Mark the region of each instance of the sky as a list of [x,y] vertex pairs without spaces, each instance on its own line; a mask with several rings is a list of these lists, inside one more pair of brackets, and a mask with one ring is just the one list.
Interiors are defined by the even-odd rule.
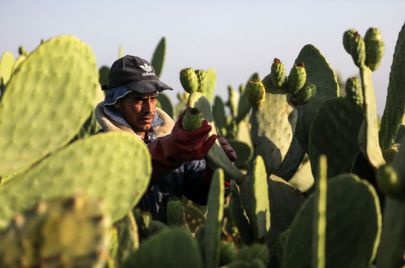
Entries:
[[320,50],[334,69],[339,72],[344,79],[357,74],[358,70],[353,63],[351,57],[343,50],[342,37],[345,30],[355,27],[363,36],[369,27],[376,27],[380,29],[385,43],[385,54],[380,67],[373,74],[378,110],[381,115],[384,109],[391,65],[398,34],[405,22],[405,1],[401,0],[363,0],[351,1],[347,0],[335,1],[308,0],[304,1],[254,1],[227,0],[187,1],[174,0],[170,1],[106,0],[68,1],[34,0],[0,0],[0,54],[7,50],[17,55],[18,46],[22,45],[29,51],[35,49],[41,39],[46,39],[62,34],[73,34],[91,46],[96,56],[98,65],[111,65],[118,56],[120,44],[125,54],[135,55],[150,60],[157,44],[164,35],[167,43],[166,54],[161,80],[176,89],[168,95],[176,102],[175,94],[183,91],[179,81],[179,70],[188,67],[199,69],[215,68],[217,75],[216,95],[227,98],[227,86],[231,85],[235,88],[240,84],[245,83],[252,73],[257,72],[262,78],[269,73],[271,64],[275,57],[280,58],[288,71],[304,45],[312,44]]

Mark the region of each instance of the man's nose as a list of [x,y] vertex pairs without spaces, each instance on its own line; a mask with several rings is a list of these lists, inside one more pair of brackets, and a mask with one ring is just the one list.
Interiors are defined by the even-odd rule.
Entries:
[[145,99],[143,102],[143,110],[146,112],[151,112],[153,107],[151,106],[153,105],[151,99],[147,98],[149,99]]

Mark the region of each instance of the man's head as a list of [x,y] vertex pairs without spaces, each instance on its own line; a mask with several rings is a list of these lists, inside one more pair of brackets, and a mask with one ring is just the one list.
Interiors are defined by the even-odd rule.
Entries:
[[103,105],[116,107],[122,114],[124,118],[135,131],[147,131],[152,125],[154,115],[156,111],[156,97],[158,93],[167,89],[172,90],[172,88],[160,81],[156,75],[154,70],[149,62],[139,57],[127,55],[115,61],[111,67],[108,80],[108,85],[103,88],[108,91]]

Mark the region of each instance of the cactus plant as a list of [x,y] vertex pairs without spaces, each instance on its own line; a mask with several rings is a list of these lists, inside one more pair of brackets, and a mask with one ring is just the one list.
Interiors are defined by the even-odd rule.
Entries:
[[296,93],[303,87],[306,82],[306,76],[307,76],[304,63],[300,62],[301,63],[294,64],[294,65],[291,70],[289,75],[287,81],[288,90],[294,93]]
[[[140,139],[131,135],[122,133],[105,133],[80,140],[53,154],[49,157],[24,173],[20,174],[1,185],[0,190],[0,199],[2,205],[0,209],[0,228],[15,213],[23,210],[31,206],[37,201],[60,196],[68,196],[80,190],[91,196],[104,198],[107,211],[113,221],[120,219],[139,201],[149,183],[151,172],[151,162],[147,148]],[[133,163],[137,163],[141,168],[133,169]]]
[[202,125],[203,117],[200,111],[196,108],[188,108],[185,113],[183,117],[182,124],[182,128],[187,131],[192,131],[201,127]]
[[155,49],[155,50],[152,57],[151,63],[155,71],[155,73],[159,78],[162,72],[165,57],[166,45],[166,41],[165,37],[162,37]]
[[286,77],[284,64],[277,58],[275,58],[271,67],[271,71],[270,76],[271,76],[271,80],[273,87],[280,89],[284,84]]
[[399,34],[396,45],[392,63],[386,100],[386,104],[384,110],[381,121],[381,126],[379,134],[379,138],[381,147],[384,150],[390,147],[398,132],[404,117],[405,105],[405,78],[403,74],[405,69],[405,24],[404,24]]
[[184,207],[182,201],[180,200],[169,200],[167,204],[167,222],[169,226],[171,225],[176,226],[174,225],[181,226],[183,223],[184,211]]
[[[381,216],[379,203],[374,188],[366,182],[351,174],[342,174],[328,180],[327,187],[328,191],[327,198],[325,259],[327,267],[366,267],[374,260],[378,244],[381,231]],[[315,241],[313,241],[314,211],[318,205],[316,198],[312,195],[305,202],[296,216],[291,226],[286,246],[286,251],[283,258],[283,263],[282,267],[311,267],[312,251],[308,250]],[[344,195],[345,202],[341,202]],[[363,249],[360,251],[356,250],[359,248]]]
[[366,53],[366,57],[365,64],[373,71],[375,71],[379,66],[384,53],[384,43],[382,39],[380,30],[377,28],[369,28],[366,33],[364,38]]
[[2,153],[0,157],[0,176],[11,174],[28,167],[53,151],[67,144],[77,134],[93,108],[98,88],[97,72],[94,55],[88,46],[72,36],[59,36],[43,43],[28,57],[23,65],[14,73],[0,104],[0,149]]
[[102,267],[105,261],[107,241],[107,231],[110,225],[109,219],[105,214],[99,202],[84,196],[79,195],[60,199],[56,199],[46,202],[40,202],[30,209],[25,211],[21,214],[16,215],[6,229],[0,231],[0,267],[37,267],[41,266],[48,267]]
[[249,80],[246,86],[245,93],[249,101],[251,106],[256,108],[260,106],[263,102],[265,98],[265,88],[261,81],[259,80]]
[[172,103],[170,99],[167,95],[163,93],[159,93],[157,96],[157,99],[160,105],[162,110],[163,110],[171,117],[173,117],[174,114],[173,107]]
[[363,106],[363,95],[362,91],[361,82],[359,78],[357,77],[352,77],[348,79],[347,80],[345,86],[346,98],[350,99],[361,107]]
[[4,52],[0,60],[0,80],[1,84],[6,85],[10,79],[12,73],[13,67],[15,61],[14,57],[12,53],[8,51],[7,51],[5,52]]
[[227,123],[226,120],[225,107],[224,103],[220,97],[219,96],[215,96],[214,101],[212,108],[214,119],[215,122],[218,129],[223,136],[227,135],[226,134],[226,127]]

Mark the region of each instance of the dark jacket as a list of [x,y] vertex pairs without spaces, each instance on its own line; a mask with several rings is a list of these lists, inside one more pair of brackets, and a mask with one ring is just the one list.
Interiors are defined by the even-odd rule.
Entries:
[[[179,168],[173,170],[169,173],[159,178],[152,184],[150,184],[146,192],[138,204],[138,206],[141,210],[150,212],[154,220],[158,220],[166,222],[166,207],[167,201],[173,198],[177,198],[181,199],[183,195],[188,199],[198,204],[203,205],[207,204],[207,198],[209,187],[209,182],[210,174],[206,174],[208,171],[205,160],[196,160],[183,163]],[[128,125],[122,124],[123,119],[114,116],[120,116],[112,109],[105,110],[101,102],[96,108],[96,118],[104,132],[114,131],[118,131],[130,133],[136,135],[134,131]],[[174,125],[173,120],[163,111],[158,108],[152,126],[152,131],[147,133],[147,143],[151,142],[170,133]]]

